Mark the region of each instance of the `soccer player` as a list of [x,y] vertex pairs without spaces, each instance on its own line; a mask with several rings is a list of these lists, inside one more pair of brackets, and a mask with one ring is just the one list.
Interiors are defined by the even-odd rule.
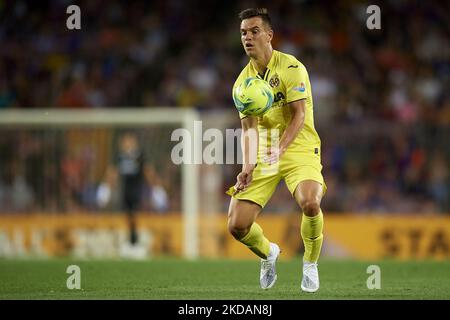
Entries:
[[[239,14],[242,46],[250,60],[238,77],[232,90],[248,77],[258,77],[269,82],[273,90],[275,98],[273,105],[266,113],[258,117],[247,116],[240,114],[242,129],[241,143],[243,154],[243,163],[242,170],[237,177],[237,183],[227,191],[231,198],[228,215],[228,229],[233,236],[261,258],[260,284],[263,289],[271,288],[277,280],[276,261],[281,251],[278,245],[269,241],[265,236],[262,229],[255,220],[272,195],[282,178],[302,211],[301,234],[305,249],[303,260],[303,277],[300,288],[307,292],[316,292],[319,288],[318,261],[323,240],[323,217],[320,205],[322,197],[327,189],[321,172],[320,139],[314,127],[313,112],[313,104],[310,81],[305,66],[292,56],[273,49],[271,43],[274,33],[269,15],[266,9],[261,9],[246,9]],[[256,133],[258,148],[251,148],[252,139],[250,133],[253,129]],[[278,130],[280,140],[272,139],[273,132]],[[272,132],[262,136],[262,132]]]
[[153,168],[144,155],[144,151],[139,142],[138,136],[133,132],[125,132],[118,138],[118,149],[113,161],[107,169],[105,180],[101,187],[106,194],[99,205],[104,206],[110,199],[110,190],[112,185],[116,185],[119,177],[122,190],[121,205],[127,216],[129,235],[128,245],[121,249],[123,254],[128,255],[141,254],[142,250],[140,248],[137,229],[137,223],[136,214],[141,204],[145,182],[151,189],[157,188],[165,192],[155,183],[159,180]]
[[[138,236],[136,224],[136,211],[140,205],[143,185],[146,176],[145,167],[146,165],[143,153],[139,145],[137,136],[131,132],[126,132],[120,136],[118,143],[118,148],[117,153],[114,157],[113,163],[108,168],[104,184],[108,189],[112,185],[116,184],[117,177],[120,176],[122,190],[121,207],[126,211],[129,231],[129,243],[133,246],[138,243]],[[110,201],[109,197],[105,202]]]

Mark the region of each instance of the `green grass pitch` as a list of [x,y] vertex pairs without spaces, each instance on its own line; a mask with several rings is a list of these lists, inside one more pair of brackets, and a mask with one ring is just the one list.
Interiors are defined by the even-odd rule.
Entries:
[[[190,261],[175,259],[158,259],[142,261],[88,260],[81,261],[68,259],[30,260],[12,260],[0,259],[0,299],[149,299],[153,300],[164,299],[172,300],[221,299],[278,300],[303,299],[450,299],[450,261],[436,262],[397,262],[393,261],[363,262],[322,259],[319,264],[321,287],[317,293],[311,294],[301,292],[300,285],[301,277],[300,258],[287,261],[278,261],[278,281],[271,290],[260,290],[259,285],[259,261],[213,260]],[[65,283],[70,275],[65,272],[67,268],[71,264],[79,265],[81,272],[81,289],[68,290]],[[368,278],[367,266],[377,264],[381,270],[381,289],[368,290],[366,283]]]

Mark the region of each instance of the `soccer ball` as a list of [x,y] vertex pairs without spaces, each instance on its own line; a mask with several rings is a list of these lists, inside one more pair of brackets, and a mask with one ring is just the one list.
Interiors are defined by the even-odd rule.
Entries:
[[247,116],[261,116],[272,106],[274,99],[274,95],[269,83],[259,78],[253,77],[249,77],[236,87],[233,93],[233,100],[238,111]]

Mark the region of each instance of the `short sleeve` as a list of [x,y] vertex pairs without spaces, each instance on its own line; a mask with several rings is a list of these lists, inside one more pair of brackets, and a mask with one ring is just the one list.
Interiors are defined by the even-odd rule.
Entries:
[[309,95],[307,83],[309,82],[307,70],[301,63],[295,63],[290,65],[289,64],[285,79],[286,83],[286,102],[289,103],[297,100],[306,99]]

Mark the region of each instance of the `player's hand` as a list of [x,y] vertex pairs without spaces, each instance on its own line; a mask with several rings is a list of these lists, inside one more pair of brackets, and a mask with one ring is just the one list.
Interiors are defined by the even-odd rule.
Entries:
[[97,204],[97,205],[102,208],[106,206],[109,202],[111,198],[111,189],[110,185],[106,183],[102,183],[98,188],[96,196]]
[[238,174],[237,178],[237,182],[235,186],[235,192],[232,194],[235,195],[241,191],[245,190],[248,186],[252,180],[252,176],[253,170],[249,171],[243,171]]
[[264,157],[263,162],[270,165],[277,163],[282,155],[282,153],[279,148],[273,147],[271,148],[270,148],[266,156]]

